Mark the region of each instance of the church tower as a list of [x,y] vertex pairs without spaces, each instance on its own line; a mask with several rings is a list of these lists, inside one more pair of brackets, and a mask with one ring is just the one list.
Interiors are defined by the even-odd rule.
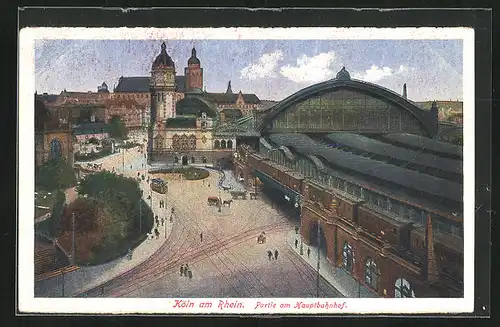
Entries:
[[193,47],[191,56],[188,60],[188,65],[185,69],[186,83],[186,90],[190,91],[193,90],[203,90],[203,68],[201,68],[201,64],[199,59],[197,58],[196,49]]
[[150,84],[151,100],[151,122],[153,123],[166,121],[167,118],[175,117],[175,103],[174,99],[175,87],[175,65],[172,59],[168,54],[166,50],[166,44],[163,42],[161,46],[161,51],[154,61],[152,65]]

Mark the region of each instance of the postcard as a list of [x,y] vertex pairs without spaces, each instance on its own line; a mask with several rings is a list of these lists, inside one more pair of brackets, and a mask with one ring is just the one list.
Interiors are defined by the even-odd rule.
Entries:
[[19,200],[26,205],[19,205],[18,286],[19,312],[53,313],[270,314],[431,313],[472,312],[474,295],[474,162],[474,29],[467,28],[27,28],[20,30],[19,121]]

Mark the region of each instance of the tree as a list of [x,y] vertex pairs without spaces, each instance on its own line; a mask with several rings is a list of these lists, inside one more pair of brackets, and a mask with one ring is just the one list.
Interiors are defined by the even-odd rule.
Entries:
[[127,139],[128,129],[125,124],[121,117],[118,115],[113,115],[110,121],[110,125],[109,134],[114,138],[121,140]]
[[63,160],[59,159],[60,160],[52,160],[47,162],[36,170],[35,179],[37,187],[52,191],[59,188],[67,188],[76,185],[76,176],[73,167]]

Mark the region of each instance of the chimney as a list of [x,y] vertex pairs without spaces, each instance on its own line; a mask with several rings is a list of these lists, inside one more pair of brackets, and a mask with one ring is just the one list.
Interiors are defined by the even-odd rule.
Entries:
[[407,99],[407,87],[406,82],[403,86],[403,93],[402,97],[405,99]]
[[433,233],[432,226],[432,222],[430,214],[427,214],[426,235],[425,234],[426,240],[426,247],[427,251],[426,256],[426,269],[425,273],[428,282],[432,283],[438,281],[438,269],[435,255],[434,250]]

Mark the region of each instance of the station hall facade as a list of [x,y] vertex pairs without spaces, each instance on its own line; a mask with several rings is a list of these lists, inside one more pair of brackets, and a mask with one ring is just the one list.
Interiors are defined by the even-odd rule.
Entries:
[[424,110],[408,99],[404,90],[402,95],[374,84],[352,79],[344,67],[334,79],[308,87],[294,94],[255,117],[255,122],[246,125],[259,136],[237,138],[238,147],[234,162],[235,173],[244,181],[248,189],[267,194],[288,208],[288,213],[300,220],[300,233],[306,245],[319,245],[322,258],[357,282],[363,296],[386,297],[463,297],[463,160],[461,147],[436,140],[438,121],[436,104],[429,110]]

